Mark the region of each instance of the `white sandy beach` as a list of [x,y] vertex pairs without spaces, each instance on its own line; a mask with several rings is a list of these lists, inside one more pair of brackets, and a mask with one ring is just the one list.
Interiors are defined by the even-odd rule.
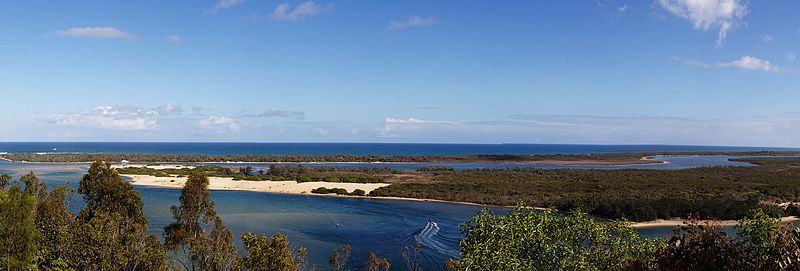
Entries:
[[[283,193],[294,194],[310,194],[312,190],[320,187],[333,188],[342,188],[352,193],[355,189],[360,189],[368,193],[375,189],[390,185],[387,183],[346,183],[324,182],[306,182],[300,183],[293,181],[258,181],[234,180],[231,178],[213,177],[209,177],[209,190],[233,190],[263,192]],[[130,178],[133,185],[172,188],[179,189],[183,187],[187,179],[186,177],[158,177],[146,175],[121,175]]]

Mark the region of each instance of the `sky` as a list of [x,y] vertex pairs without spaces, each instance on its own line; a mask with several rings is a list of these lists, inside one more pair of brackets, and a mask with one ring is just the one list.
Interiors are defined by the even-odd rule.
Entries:
[[0,141],[152,141],[518,143],[665,144],[800,147],[800,2],[785,0],[763,1],[720,0],[470,1],[204,0],[76,1],[8,0],[0,3]]

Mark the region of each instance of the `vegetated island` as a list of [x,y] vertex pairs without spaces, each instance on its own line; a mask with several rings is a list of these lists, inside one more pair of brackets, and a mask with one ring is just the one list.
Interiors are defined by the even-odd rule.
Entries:
[[426,155],[422,156],[372,155],[213,155],[191,154],[178,155],[174,154],[111,153],[13,153],[0,155],[0,159],[17,162],[60,163],[91,163],[98,160],[118,163],[123,161],[133,163],[427,163],[434,164],[457,163],[531,164],[612,166],[662,163],[662,161],[652,160],[647,158],[654,156],[687,155],[720,155],[743,156],[800,156],[800,151],[764,151],[762,152],[663,152],[629,153],[575,154],[518,155],[514,154],[451,156],[436,156]]
[[[774,216],[800,215],[800,207],[794,203],[800,202],[800,157],[761,157],[736,160],[761,165],[756,167],[710,167],[676,170],[623,169],[617,170],[582,169],[534,169],[526,168],[454,170],[450,168],[423,168],[416,170],[395,170],[388,168],[368,168],[364,169],[292,166],[272,166],[267,170],[255,171],[251,168],[234,168],[219,166],[202,166],[176,169],[170,168],[127,167],[118,169],[125,176],[142,175],[171,178],[187,176],[193,172],[201,171],[213,178],[227,178],[232,182],[239,180],[270,186],[269,182],[324,183],[313,189],[318,193],[333,193],[351,195],[357,189],[363,190],[366,196],[473,203],[485,205],[508,206],[524,203],[529,206],[551,207],[561,210],[581,209],[597,217],[643,221],[680,218],[695,212],[703,219],[739,220],[755,208],[762,208]],[[354,187],[349,184],[381,184],[374,187]]]

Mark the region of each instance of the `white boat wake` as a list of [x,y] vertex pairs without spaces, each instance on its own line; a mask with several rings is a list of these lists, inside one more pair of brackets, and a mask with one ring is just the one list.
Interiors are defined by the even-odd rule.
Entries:
[[435,222],[429,221],[425,228],[421,230],[421,232],[414,237],[417,242],[424,246],[449,257],[452,259],[457,259],[461,257],[459,252],[455,250],[450,249],[445,245],[438,241],[433,238],[439,235],[438,234],[440,229]]

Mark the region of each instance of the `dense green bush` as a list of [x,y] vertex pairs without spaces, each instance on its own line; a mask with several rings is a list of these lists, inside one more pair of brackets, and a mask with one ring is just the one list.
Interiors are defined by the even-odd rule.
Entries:
[[625,218],[637,221],[652,220],[658,218],[684,217],[689,213],[698,213],[702,218],[719,219],[739,219],[745,217],[752,208],[763,208],[773,215],[783,215],[796,209],[784,211],[773,203],[793,201],[800,197],[800,168],[792,165],[800,162],[800,158],[758,158],[758,162],[766,165],[755,167],[715,167],[678,170],[654,170],[634,169],[612,170],[556,169],[549,170],[537,169],[483,169],[448,171],[438,171],[430,175],[430,180],[425,182],[394,182],[390,185],[371,191],[370,196],[385,196],[432,199],[493,205],[510,206],[520,202],[533,206],[553,206],[564,211],[579,207],[594,215],[607,218]]
[[600,221],[578,211],[562,215],[551,210],[539,211],[523,206],[518,206],[505,215],[498,215],[485,210],[463,225],[464,238],[460,245],[462,259],[449,262],[446,266],[452,270],[768,270],[800,270],[800,229],[792,225],[780,225],[777,219],[771,218],[761,210],[755,210],[746,218],[739,221],[737,236],[728,236],[717,222],[700,222],[695,215],[683,226],[676,228],[674,234],[668,239],[643,240],[625,221]]
[[541,211],[519,205],[506,215],[497,215],[487,210],[482,211],[471,220],[463,225],[464,238],[461,242],[460,247],[463,258],[449,264],[450,268],[458,270],[621,270],[634,266],[644,269],[655,269],[655,255],[661,245],[659,241],[641,239],[635,231],[622,221],[604,222],[599,221],[578,210],[565,215],[560,215],[551,210]]
[[355,189],[352,193],[347,191],[346,189],[340,188],[331,188],[329,189],[325,187],[318,187],[320,188],[313,189],[312,188],[311,193],[318,194],[331,194],[344,195],[361,196],[365,196],[366,194],[364,190],[359,189]]
[[351,195],[358,196],[365,196],[366,194],[364,190],[360,189],[355,189],[351,194]]

